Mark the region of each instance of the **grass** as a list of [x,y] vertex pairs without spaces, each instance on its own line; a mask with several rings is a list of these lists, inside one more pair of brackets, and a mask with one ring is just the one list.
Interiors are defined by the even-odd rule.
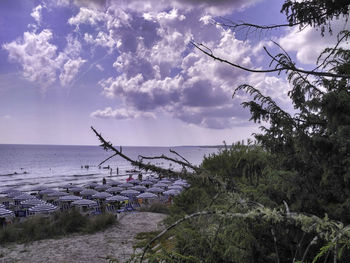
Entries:
[[61,213],[57,213],[50,217],[34,216],[21,223],[17,223],[10,225],[5,228],[0,230],[0,242],[1,244],[13,242],[21,243],[50,238],[56,238],[75,233],[86,233],[91,234],[103,230],[116,223],[115,215],[105,214],[89,217],[82,215],[77,210],[72,210],[70,211]]
[[155,213],[170,214],[169,206],[165,204],[161,203],[152,203],[150,206],[146,207],[141,207],[140,211],[143,212],[151,212]]

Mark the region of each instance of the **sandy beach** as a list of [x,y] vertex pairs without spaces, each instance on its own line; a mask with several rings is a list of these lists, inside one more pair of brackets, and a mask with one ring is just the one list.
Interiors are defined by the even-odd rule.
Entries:
[[53,262],[57,263],[80,262],[89,262],[93,263],[108,262],[105,258],[108,256],[116,259],[120,262],[125,262],[133,253],[133,246],[135,242],[134,238],[137,233],[153,231],[162,229],[161,221],[167,216],[163,214],[144,212],[126,213],[119,220],[119,224],[104,231],[89,235],[73,235],[58,239],[50,239],[38,241],[26,244],[12,244],[4,246],[0,246],[0,263],[21,262],[44,262],[48,263]]

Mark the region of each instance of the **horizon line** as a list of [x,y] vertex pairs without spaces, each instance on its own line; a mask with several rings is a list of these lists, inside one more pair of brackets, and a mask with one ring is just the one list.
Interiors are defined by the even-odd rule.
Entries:
[[[112,146],[121,147],[119,146],[126,147],[157,147],[161,148],[178,147],[222,147],[225,145],[218,144],[216,145],[179,145],[167,146],[163,146],[137,145],[114,145]],[[94,145],[86,144],[82,145],[78,144],[50,144],[30,143],[26,144],[20,143],[0,143],[0,145],[19,145],[38,146],[77,146],[96,147],[100,147],[100,145]]]

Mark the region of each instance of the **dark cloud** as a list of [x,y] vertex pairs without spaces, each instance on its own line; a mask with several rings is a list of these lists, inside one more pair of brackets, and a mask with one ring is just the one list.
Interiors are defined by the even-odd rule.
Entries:
[[189,87],[184,89],[182,94],[183,96],[183,101],[184,105],[191,106],[201,106],[208,107],[213,106],[222,105],[227,103],[229,99],[228,94],[223,91],[220,87],[213,87],[211,82],[207,80],[197,80],[193,85]]
[[139,14],[131,11],[127,14],[129,14],[131,18],[128,22],[124,21],[117,20],[116,25],[111,27],[112,33],[112,38],[121,40],[121,45],[118,49],[122,52],[133,52],[133,53],[137,51],[138,44],[139,44],[141,40],[146,48],[151,48],[160,38],[157,33],[157,29],[159,28],[159,24],[154,21],[146,20]]

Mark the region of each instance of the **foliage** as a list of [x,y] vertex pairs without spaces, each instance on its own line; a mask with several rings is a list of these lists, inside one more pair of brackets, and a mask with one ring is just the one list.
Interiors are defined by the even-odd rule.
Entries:
[[8,226],[0,230],[0,243],[2,244],[10,242],[17,242],[21,243],[50,238],[54,238],[75,233],[92,233],[103,230],[115,223],[115,216],[108,214],[99,215],[91,218],[80,214],[77,210],[73,210],[67,212],[57,213],[50,217],[39,216],[41,215],[31,217],[20,223],[16,223]]
[[149,206],[145,206],[141,207],[140,211],[143,212],[148,212],[159,213],[168,214],[170,213],[169,208],[169,206],[163,203],[158,202],[154,202]]

